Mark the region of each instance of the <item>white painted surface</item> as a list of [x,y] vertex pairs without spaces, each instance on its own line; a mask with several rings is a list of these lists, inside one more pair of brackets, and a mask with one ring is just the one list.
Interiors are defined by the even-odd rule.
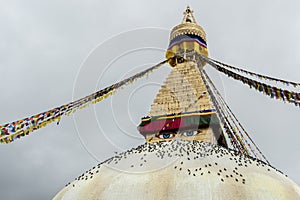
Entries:
[[147,144],[120,154],[89,171],[66,187],[57,194],[54,199],[72,200],[107,199],[211,199],[216,200],[233,199],[269,199],[282,199],[295,200],[300,199],[300,190],[297,185],[283,174],[275,169],[259,161],[254,160],[244,156],[234,154],[234,152],[208,143],[188,141],[173,141],[156,144]]

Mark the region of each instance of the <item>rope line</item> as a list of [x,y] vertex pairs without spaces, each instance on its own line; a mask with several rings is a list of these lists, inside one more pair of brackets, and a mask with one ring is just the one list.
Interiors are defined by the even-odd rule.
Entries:
[[224,129],[230,140],[232,147],[236,150],[240,152],[242,151],[240,145],[238,144],[237,139],[233,133],[228,125],[228,121],[225,116],[220,105],[216,99],[216,98],[210,86],[207,81],[206,77],[201,73],[200,73],[205,84],[207,88],[207,90],[210,96],[212,102],[217,112],[217,114]]
[[242,82],[249,85],[249,87],[254,89],[272,98],[276,98],[277,100],[281,100],[284,102],[292,103],[296,106],[300,107],[300,93],[288,90],[284,90],[280,88],[263,83],[261,83],[257,81],[238,74],[227,69],[209,60],[207,57],[201,56],[202,59],[207,63],[218,71],[223,73],[229,77]]
[[[207,79],[209,83],[212,87],[214,91],[217,96],[217,99],[219,103],[222,107],[222,111],[223,109],[227,117],[230,118],[233,123],[233,131],[237,131],[236,130],[240,133],[243,143],[242,141],[243,147],[247,150],[245,150],[248,156],[249,154],[249,152],[244,143],[248,143],[244,137],[239,127],[239,125],[242,126],[236,122],[237,120],[232,114],[229,110],[230,109],[216,87],[211,80],[206,72],[203,69],[203,72]],[[250,145],[250,149],[254,155],[256,155],[255,154]]]
[[296,87],[300,88],[300,83],[292,82],[293,81],[288,81],[281,79],[276,78],[265,75],[263,75],[253,72],[239,68],[229,65],[213,59],[211,58],[207,58],[211,61],[221,65],[230,69],[232,69],[238,72],[241,72],[248,75],[254,76],[258,78],[267,80],[277,82],[275,83],[279,82],[288,86],[291,85],[294,87]]
[[243,134],[244,133],[254,146],[264,160],[269,164],[270,164],[266,157],[265,156],[253,140],[248,133],[244,128],[230,108],[222,96],[219,92],[216,87],[211,80],[205,71],[203,70],[204,75],[206,76],[209,83],[213,88],[220,100],[219,102],[223,105],[225,106],[225,110],[228,112],[229,116],[236,127],[239,131],[240,135],[243,137],[245,142],[248,143],[248,146],[255,157],[257,157],[256,153],[254,151],[251,146],[244,137]]
[[171,58],[159,63],[143,71],[132,76],[117,83],[100,90],[87,96],[77,100],[52,109],[48,111],[44,112],[19,120],[0,126],[0,142],[5,144],[10,143],[16,139],[20,138],[29,134],[29,133],[41,128],[55,121],[59,124],[62,116],[65,115],[69,116],[70,114],[75,112],[78,110],[101,101],[112,95],[117,91],[127,85],[132,83],[138,79],[144,76],[157,69],[164,64],[168,62]]

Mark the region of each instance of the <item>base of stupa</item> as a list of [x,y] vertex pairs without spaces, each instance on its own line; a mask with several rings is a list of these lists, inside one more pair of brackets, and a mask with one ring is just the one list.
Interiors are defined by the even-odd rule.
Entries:
[[78,199],[86,200],[91,199],[204,199],[216,199],[220,200],[227,199],[256,199],[300,199],[300,188],[282,173],[276,169],[263,162],[216,145],[204,142],[177,140],[174,141],[145,144],[122,153],[96,166],[92,169],[77,178],[58,193],[53,199],[73,200]]

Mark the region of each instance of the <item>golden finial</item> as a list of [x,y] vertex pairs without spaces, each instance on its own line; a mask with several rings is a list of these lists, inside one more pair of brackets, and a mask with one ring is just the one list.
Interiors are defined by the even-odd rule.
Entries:
[[196,21],[194,17],[193,12],[188,5],[184,13],[183,12],[184,16],[184,19],[183,17],[182,23],[196,23]]

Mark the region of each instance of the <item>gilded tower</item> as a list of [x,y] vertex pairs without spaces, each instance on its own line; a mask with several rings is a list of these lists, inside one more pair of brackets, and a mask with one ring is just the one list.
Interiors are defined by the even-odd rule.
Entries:
[[203,141],[226,146],[216,113],[206,86],[203,80],[201,72],[205,64],[201,59],[199,55],[208,57],[208,51],[207,47],[206,34],[203,28],[197,24],[191,9],[187,6],[182,22],[171,30],[169,46],[166,53],[166,57],[173,69],[170,73],[161,87],[152,105],[147,117],[143,118],[139,128],[140,133],[145,137],[147,142],[151,143],[160,141],[171,140],[177,137],[184,139]]

